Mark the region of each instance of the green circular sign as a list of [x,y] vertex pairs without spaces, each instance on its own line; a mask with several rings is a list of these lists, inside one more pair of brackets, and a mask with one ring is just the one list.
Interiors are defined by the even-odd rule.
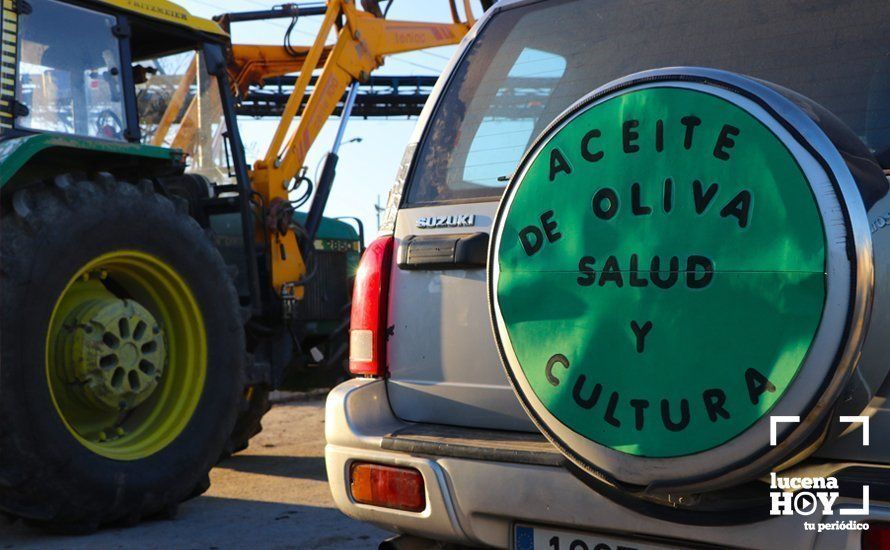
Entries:
[[596,443],[627,454],[646,457],[673,457],[703,452],[731,440],[771,410],[797,375],[819,326],[826,295],[826,249],[822,219],[809,182],[791,152],[768,126],[734,103],[703,91],[676,87],[651,87],[629,91],[583,108],[548,133],[507,191],[495,231],[493,279],[500,343],[509,349],[508,367],[514,377],[522,377],[543,407],[565,427]]

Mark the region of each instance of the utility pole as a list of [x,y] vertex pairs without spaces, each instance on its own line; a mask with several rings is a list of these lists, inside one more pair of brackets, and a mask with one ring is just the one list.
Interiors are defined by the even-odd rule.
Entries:
[[376,202],[374,206],[375,211],[376,215],[377,225],[378,230],[380,227],[380,219],[381,213],[385,212],[385,207],[380,205],[380,196],[378,193]]

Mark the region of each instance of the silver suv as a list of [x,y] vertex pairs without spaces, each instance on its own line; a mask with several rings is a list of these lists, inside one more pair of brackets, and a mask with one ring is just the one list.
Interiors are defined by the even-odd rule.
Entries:
[[363,256],[353,297],[350,368],[357,377],[335,388],[328,397],[326,463],[333,496],[343,513],[402,534],[388,545],[404,548],[423,540],[478,546],[571,550],[683,547],[828,548],[890,548],[890,398],[889,364],[890,268],[890,44],[890,4],[883,0],[730,2],[566,0],[499,2],[466,38],[424,110],[401,167],[381,234]]

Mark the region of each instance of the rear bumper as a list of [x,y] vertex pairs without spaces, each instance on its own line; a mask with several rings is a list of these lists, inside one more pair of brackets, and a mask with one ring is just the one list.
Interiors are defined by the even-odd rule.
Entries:
[[[395,532],[466,544],[504,548],[509,546],[513,522],[556,526],[567,529],[600,532],[620,537],[656,538],[686,546],[691,542],[726,547],[765,548],[860,548],[860,533],[853,531],[806,531],[803,522],[831,522],[842,520],[890,521],[890,507],[873,501],[868,519],[849,516],[783,516],[750,525],[705,527],[683,525],[647,517],[618,505],[595,492],[573,477],[566,469],[543,460],[503,462],[484,458],[425,455],[387,449],[387,435],[410,426],[394,416],[388,403],[385,382],[355,379],[341,384],[329,394],[326,407],[326,468],[333,497],[339,509],[349,516]],[[423,512],[411,513],[358,504],[350,498],[348,483],[348,468],[356,460],[416,468],[423,474],[428,504]]]

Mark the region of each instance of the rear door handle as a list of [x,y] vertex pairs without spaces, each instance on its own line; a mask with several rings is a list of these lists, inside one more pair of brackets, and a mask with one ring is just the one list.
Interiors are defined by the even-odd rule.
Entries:
[[434,269],[439,270],[485,268],[487,263],[487,252],[490,234],[481,232],[468,234],[409,236],[405,237],[399,245],[397,253],[397,265],[404,270]]

